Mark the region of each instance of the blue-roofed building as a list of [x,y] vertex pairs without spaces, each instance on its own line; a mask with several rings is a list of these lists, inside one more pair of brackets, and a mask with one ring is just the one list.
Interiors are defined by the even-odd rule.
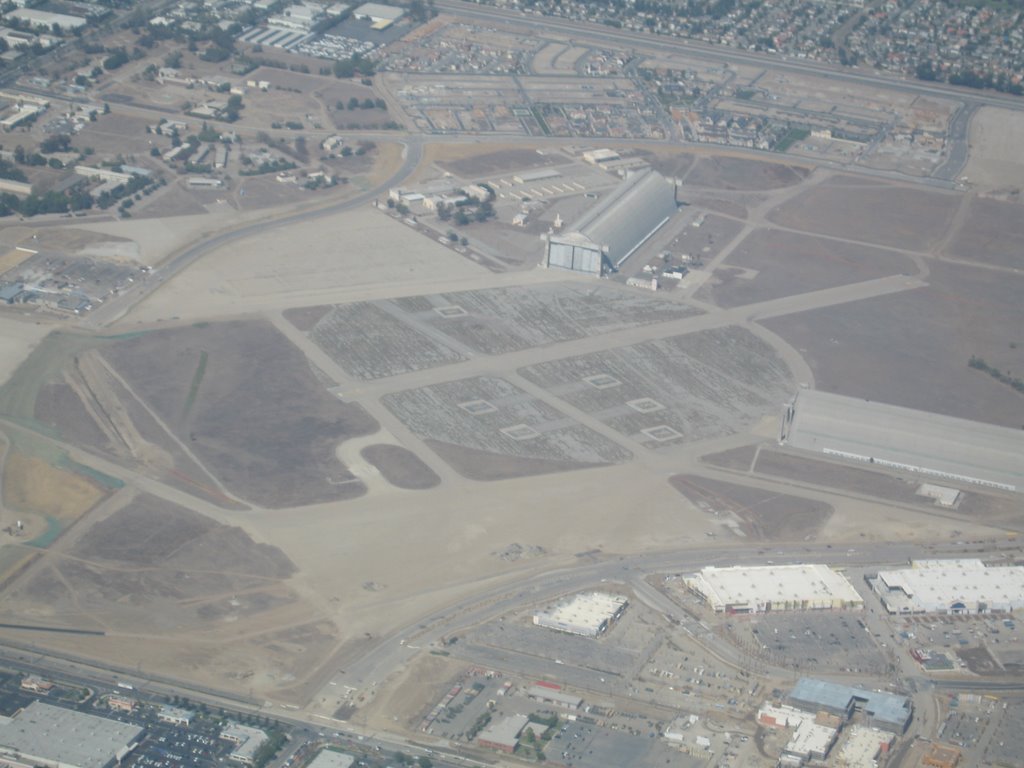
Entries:
[[823,711],[848,719],[857,711],[863,712],[865,724],[902,734],[911,722],[913,712],[912,703],[908,697],[881,691],[873,691],[811,678],[801,678],[791,691],[786,703],[807,711]]
[[0,300],[9,304],[14,303],[19,296],[24,292],[24,284],[20,283],[4,283],[0,285]]

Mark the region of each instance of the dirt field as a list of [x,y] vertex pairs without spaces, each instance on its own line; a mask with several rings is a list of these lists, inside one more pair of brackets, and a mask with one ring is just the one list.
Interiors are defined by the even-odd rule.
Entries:
[[425,490],[436,486],[442,481],[416,454],[401,446],[388,444],[376,444],[363,448],[360,455],[378,469],[388,482],[397,487],[410,490]]
[[968,161],[963,172],[971,185],[983,190],[1018,190],[1024,185],[1024,161],[1019,150],[1024,144],[1024,114],[1018,111],[993,107],[981,107],[972,120],[969,137],[970,147]]
[[920,483],[912,480],[905,480],[887,473],[770,450],[761,450],[755,468],[757,473],[835,488],[844,491],[871,496],[893,502],[927,504],[928,500],[916,495],[916,489]]
[[[957,258],[1020,269],[1024,264],[1024,256],[1021,251],[1021,244],[1024,240],[1024,207],[1018,204],[977,197],[970,201],[967,216],[944,251],[948,254]],[[1020,178],[1024,185],[1024,175]]]
[[838,184],[830,179],[775,208],[769,215],[770,221],[807,232],[814,232],[915,251],[926,251],[940,241],[950,222],[959,202],[957,195],[913,187],[884,184],[875,186]]
[[768,320],[763,323],[799,350],[813,370],[818,389],[1017,428],[1023,426],[1020,392],[967,365],[974,354],[1001,370],[1024,371],[1021,331],[1024,326],[1024,309],[1019,301],[1024,279],[1013,275],[938,262],[932,263],[928,286],[911,291]]
[[717,306],[732,307],[895,274],[908,274],[916,271],[916,267],[909,257],[894,252],[772,229],[754,231],[730,254],[723,266],[716,270],[702,292],[707,292]]
[[603,464],[541,459],[511,456],[429,439],[424,442],[458,473],[468,479],[480,481],[493,481],[527,477],[604,466]]
[[334,446],[346,438],[372,433],[378,426],[359,406],[345,404],[325,391],[313,374],[304,356],[266,321],[236,321],[200,327],[188,327],[150,333],[113,344],[103,352],[138,395],[235,495],[259,504],[280,507],[351,498],[365,493],[365,487],[334,459]]
[[797,166],[729,156],[697,157],[685,180],[686,184],[701,187],[731,190],[768,190],[790,186],[803,180],[809,174],[809,169],[803,166]]
[[669,479],[670,484],[699,508],[718,516],[731,516],[737,520],[745,536],[755,539],[784,540],[802,540],[816,535],[834,512],[832,507],[824,503],[794,496],[774,493],[755,488],[692,475],[675,475]]
[[559,152],[534,150],[525,148],[520,148],[487,153],[454,159],[437,160],[437,165],[443,169],[465,179],[491,176],[512,171],[519,172],[566,162],[567,158]]
[[65,525],[75,521],[100,501],[106,494],[105,490],[86,478],[73,472],[55,467],[42,459],[15,452],[8,452],[4,466],[3,483],[3,500],[6,507],[21,512],[35,513],[56,518]]
[[19,365],[29,356],[32,351],[51,330],[50,326],[0,316],[0,385],[7,382]]
[[702,461],[716,467],[746,471],[750,469],[752,462],[757,451],[757,446],[749,445],[717,453],[708,454],[701,457]]
[[437,281],[478,276],[486,271],[443,245],[424,237],[384,213],[367,208],[339,214],[276,229],[259,236],[232,243],[209,254],[154,295],[130,316],[145,321],[171,317],[198,318],[329,302],[365,292],[368,286],[387,286],[386,296],[402,291],[402,285],[423,288]]

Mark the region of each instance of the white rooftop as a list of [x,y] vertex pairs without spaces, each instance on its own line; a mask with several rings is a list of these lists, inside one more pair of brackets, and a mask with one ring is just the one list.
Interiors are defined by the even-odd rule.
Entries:
[[357,18],[364,17],[368,17],[374,20],[389,20],[394,21],[402,17],[405,13],[404,9],[394,6],[370,2],[359,6],[354,10],[353,15]]
[[605,593],[594,592],[576,595],[534,615],[534,624],[576,633],[597,634],[625,607],[628,601],[624,596]]
[[323,749],[317,756],[306,768],[350,768],[356,760],[350,755],[334,751],[327,749]]
[[35,701],[12,717],[0,722],[0,755],[18,755],[41,762],[60,763],[67,768],[102,768],[126,754],[132,746],[141,740],[144,728]]
[[876,728],[856,724],[844,730],[844,742],[837,756],[837,765],[846,768],[873,768],[877,765],[876,758],[882,746],[891,744],[894,739],[893,734]]
[[947,560],[914,560],[909,568],[879,572],[877,589],[891,612],[941,612],[960,610],[977,611],[981,602],[989,610],[1012,610],[1024,605],[1024,566],[1002,566],[988,567],[979,559],[951,559]]
[[527,715],[516,714],[505,718],[497,723],[493,723],[477,736],[478,740],[513,747],[517,744],[519,735],[530,721]]
[[812,719],[802,721],[797,725],[789,741],[786,745],[785,751],[799,756],[827,755],[837,735],[837,729],[817,724]]
[[823,564],[797,564],[744,567],[738,566],[721,568],[710,566],[685,579],[686,586],[703,596],[714,610],[722,611],[730,609],[756,611],[771,609],[834,608],[862,606],[864,600],[844,576]]

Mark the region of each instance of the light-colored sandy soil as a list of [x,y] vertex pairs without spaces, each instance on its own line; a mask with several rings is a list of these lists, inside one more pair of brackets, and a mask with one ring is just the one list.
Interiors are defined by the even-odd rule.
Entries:
[[373,285],[387,285],[392,292],[404,284],[428,286],[434,281],[466,278],[487,274],[485,270],[449,248],[426,238],[369,205],[354,211],[273,230],[259,236],[232,243],[208,255],[155,294],[128,318],[147,322],[174,317],[202,317],[338,301],[358,289]]
[[1020,151],[1024,143],[1024,112],[992,107],[982,107],[974,117],[971,123],[969,140],[970,146],[969,158],[963,173],[971,185],[983,191],[1010,188],[1020,189],[1024,184],[1024,154]]

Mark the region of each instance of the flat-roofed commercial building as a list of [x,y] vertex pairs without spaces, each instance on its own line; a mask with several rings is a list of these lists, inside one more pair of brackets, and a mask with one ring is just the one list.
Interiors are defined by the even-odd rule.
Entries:
[[880,691],[873,691],[811,678],[801,678],[792,690],[787,700],[788,705],[811,712],[823,711],[847,719],[856,711],[863,713],[865,724],[902,734],[910,722],[913,713],[912,704],[908,697]]
[[1024,605],[1024,566],[987,566],[979,559],[952,559],[948,560],[914,560],[909,568],[879,572],[870,583],[890,614],[938,613],[949,614],[967,614],[1012,611]]
[[539,682],[527,689],[527,696],[532,699],[541,703],[550,704],[573,710],[578,709],[582,706],[583,698],[563,693],[560,686],[544,682]]
[[520,734],[529,722],[528,716],[517,714],[505,718],[500,721],[489,726],[477,736],[477,741],[481,746],[509,753],[513,753],[518,743]]
[[36,701],[13,716],[0,718],[0,756],[16,761],[51,768],[109,768],[118,763],[134,749],[143,738],[144,731],[141,727]]
[[844,740],[835,758],[835,765],[839,768],[876,768],[881,755],[889,750],[895,738],[893,734],[879,729],[855,724],[844,731]]
[[351,768],[355,761],[354,757],[350,755],[328,749],[323,749],[311,763],[306,768]]
[[629,601],[621,595],[594,592],[576,595],[534,615],[533,620],[535,625],[586,637],[596,637],[606,631],[609,626],[623,614]]
[[780,441],[790,446],[831,456],[963,484],[977,485],[1018,492],[1024,491],[1024,431],[813,390],[801,390],[783,416]]
[[701,596],[715,612],[754,613],[775,610],[819,610],[858,609],[863,607],[863,599],[849,581],[841,574],[822,564],[793,565],[706,567],[698,573],[685,577],[684,582],[689,589]]

